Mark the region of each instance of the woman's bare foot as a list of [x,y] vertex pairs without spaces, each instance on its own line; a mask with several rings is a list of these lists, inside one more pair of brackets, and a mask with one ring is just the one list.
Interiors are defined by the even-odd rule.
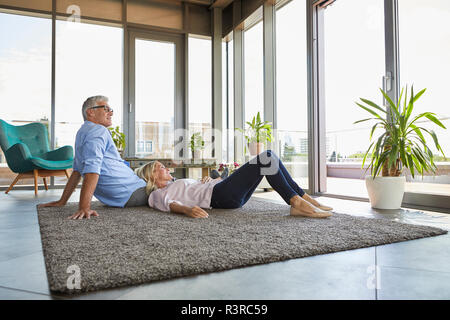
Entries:
[[316,207],[299,196],[294,196],[290,201],[291,206],[290,213],[291,215],[296,216],[302,216],[314,218],[324,218],[328,217],[332,215],[330,212],[322,210],[321,209]]
[[326,206],[320,203],[313,198],[309,196],[309,195],[305,193],[302,198],[303,199],[310,203],[316,207],[324,211],[332,211],[333,209],[332,207]]

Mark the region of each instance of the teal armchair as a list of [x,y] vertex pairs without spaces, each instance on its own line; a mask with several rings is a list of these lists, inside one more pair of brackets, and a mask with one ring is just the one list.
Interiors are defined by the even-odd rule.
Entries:
[[36,196],[38,191],[37,181],[38,177],[42,177],[45,185],[45,189],[48,190],[46,177],[55,176],[65,176],[69,178],[67,169],[72,168],[73,162],[73,150],[72,146],[66,146],[53,150],[49,148],[47,128],[41,123],[32,123],[20,126],[14,126],[0,119],[0,146],[4,153],[9,168],[14,172],[18,174],[6,192],[7,194],[19,180],[25,178],[34,178],[35,192]]

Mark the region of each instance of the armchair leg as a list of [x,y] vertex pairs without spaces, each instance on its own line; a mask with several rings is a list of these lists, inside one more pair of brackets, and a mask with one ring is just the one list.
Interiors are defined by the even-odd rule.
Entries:
[[36,169],[33,170],[34,182],[35,189],[35,193],[36,197],[38,193],[38,186],[37,182],[38,176],[38,170]]
[[35,170],[23,173],[19,173],[14,180],[5,193],[7,194],[13,187],[17,182],[18,180],[26,178],[28,179],[30,178],[34,178],[34,186],[35,194],[37,197],[38,193],[38,178],[41,177],[43,178],[45,189],[48,190],[48,185],[46,179],[47,177],[56,176],[62,176],[66,175],[67,178],[69,178],[69,175],[67,170],[55,170],[37,169],[33,169]]
[[8,194],[8,193],[13,187],[21,177],[21,174],[18,174],[14,180],[6,191],[5,193]]

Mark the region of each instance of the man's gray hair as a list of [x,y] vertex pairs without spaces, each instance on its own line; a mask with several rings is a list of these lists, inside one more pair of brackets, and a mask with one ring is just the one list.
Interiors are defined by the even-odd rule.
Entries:
[[82,110],[83,119],[86,120],[87,120],[87,115],[86,110],[96,106],[99,101],[105,102],[107,103],[109,99],[105,96],[97,95],[99,96],[94,96],[87,98],[85,102],[83,103]]

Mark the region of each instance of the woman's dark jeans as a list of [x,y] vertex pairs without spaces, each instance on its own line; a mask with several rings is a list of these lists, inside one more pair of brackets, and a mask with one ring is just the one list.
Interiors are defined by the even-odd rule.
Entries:
[[263,152],[248,162],[243,165],[228,177],[214,186],[212,194],[211,207],[229,209],[242,207],[249,199],[257,187],[264,176],[274,190],[278,192],[287,204],[290,204],[290,200],[293,196],[298,195],[302,197],[305,193],[290,176],[280,159],[270,150]]

